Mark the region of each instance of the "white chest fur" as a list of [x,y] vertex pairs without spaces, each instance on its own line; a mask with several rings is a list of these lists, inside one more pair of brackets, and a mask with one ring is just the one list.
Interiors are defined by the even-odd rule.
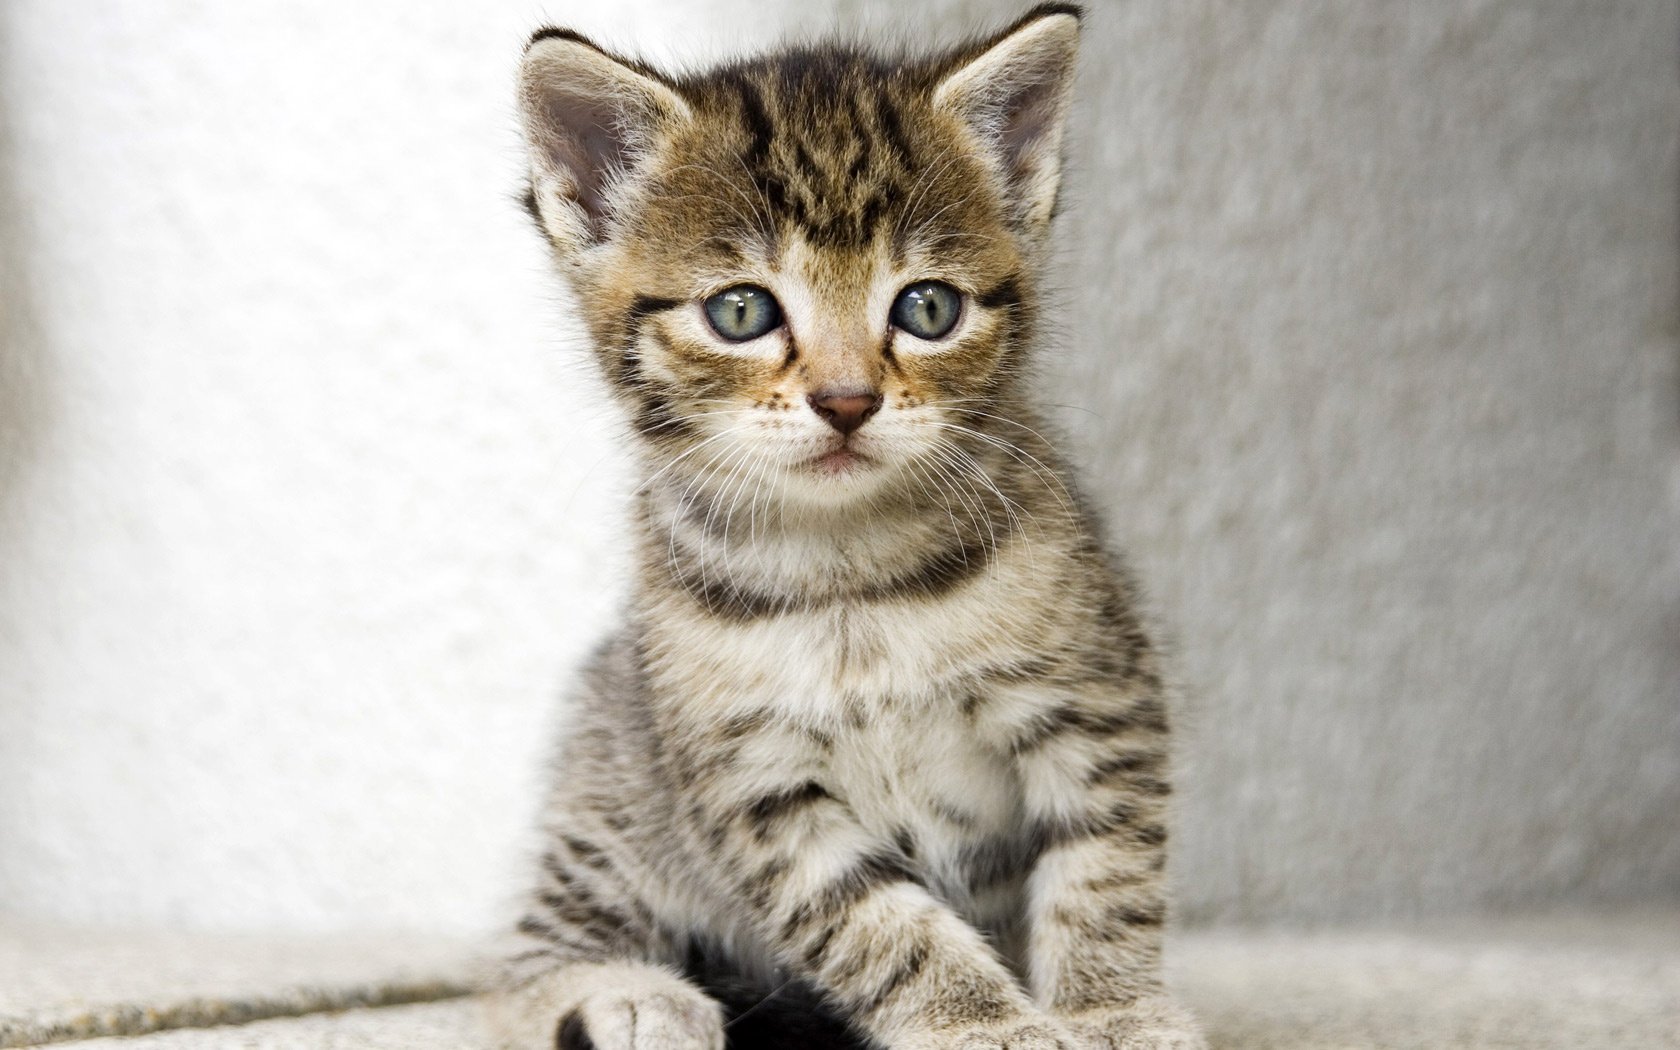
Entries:
[[761,718],[776,726],[736,751],[737,773],[759,790],[813,779],[846,803],[871,839],[903,849],[939,893],[965,913],[980,909],[968,892],[976,856],[1004,848],[1022,826],[1022,792],[1013,761],[997,739],[978,732],[970,715],[971,699],[993,670],[1029,660],[1045,640],[1046,614],[1011,576],[1015,567],[1002,564],[936,601],[919,598],[832,606],[732,622],[680,607],[663,609],[654,630],[660,691],[680,702],[698,722],[719,724],[734,718]]

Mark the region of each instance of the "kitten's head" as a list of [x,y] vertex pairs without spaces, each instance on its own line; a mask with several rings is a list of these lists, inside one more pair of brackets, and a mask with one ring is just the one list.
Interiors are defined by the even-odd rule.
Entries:
[[573,32],[544,29],[526,49],[519,95],[532,164],[529,207],[576,291],[608,379],[628,404],[645,449],[702,487],[754,486],[793,501],[835,505],[945,471],[1013,402],[1032,317],[1036,270],[1057,194],[1060,140],[1080,26],[1073,5],[1048,3],[994,36],[927,59],[889,60],[861,50],[833,47],[788,51],[678,78],[610,54]]

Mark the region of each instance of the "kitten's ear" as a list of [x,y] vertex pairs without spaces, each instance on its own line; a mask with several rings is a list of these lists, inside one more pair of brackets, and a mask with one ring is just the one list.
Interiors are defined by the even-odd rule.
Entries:
[[537,32],[526,49],[519,73],[519,104],[531,161],[531,206],[543,228],[561,249],[577,250],[607,239],[628,181],[661,132],[689,118],[689,107],[665,81],[647,67],[610,55],[581,36],[566,30],[548,29]]
[[934,103],[956,114],[980,140],[998,163],[1015,218],[1036,232],[1042,232],[1053,211],[1060,179],[1062,131],[1071,93],[1080,25],[1080,9],[1071,3],[1041,4],[1008,29],[990,39],[964,49],[946,61],[934,91]]

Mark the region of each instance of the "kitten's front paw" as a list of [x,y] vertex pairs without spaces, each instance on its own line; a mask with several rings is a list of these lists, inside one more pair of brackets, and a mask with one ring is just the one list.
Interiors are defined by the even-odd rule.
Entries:
[[1123,1007],[1089,1011],[1068,1018],[1068,1023],[1083,1050],[1207,1050],[1207,1042],[1199,1026],[1189,1013],[1166,996],[1148,996]]
[[559,1050],[723,1050],[725,1043],[721,1010],[717,1003],[700,993],[674,989],[666,991],[635,993],[598,993],[585,999],[574,1011],[561,1020],[555,1042]]

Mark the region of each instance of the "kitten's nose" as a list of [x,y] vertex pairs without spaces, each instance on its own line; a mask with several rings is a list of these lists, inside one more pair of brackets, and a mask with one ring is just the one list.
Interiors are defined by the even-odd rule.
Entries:
[[821,391],[807,395],[807,400],[815,412],[843,435],[848,435],[860,428],[881,407],[883,400],[881,394],[871,391],[860,393],[853,391]]

